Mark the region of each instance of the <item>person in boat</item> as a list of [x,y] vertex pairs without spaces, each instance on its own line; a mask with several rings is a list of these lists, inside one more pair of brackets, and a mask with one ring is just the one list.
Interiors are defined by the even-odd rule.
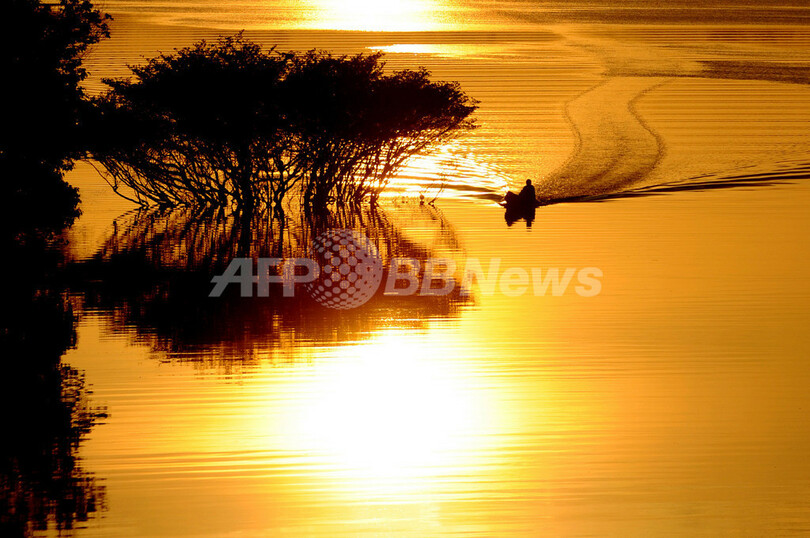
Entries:
[[530,180],[526,180],[526,184],[518,195],[509,190],[505,195],[502,204],[505,206],[513,208],[517,210],[532,208],[537,206],[536,195],[535,189]]
[[535,217],[536,207],[539,205],[536,198],[536,192],[531,180],[526,180],[526,183],[520,193],[516,194],[510,191],[505,196],[502,204],[506,209],[505,218],[507,225],[511,226],[515,222],[522,219],[526,221],[526,226],[530,228]]
[[536,200],[536,193],[535,188],[532,184],[531,180],[527,179],[525,185],[518,195],[521,202],[528,207],[534,207]]

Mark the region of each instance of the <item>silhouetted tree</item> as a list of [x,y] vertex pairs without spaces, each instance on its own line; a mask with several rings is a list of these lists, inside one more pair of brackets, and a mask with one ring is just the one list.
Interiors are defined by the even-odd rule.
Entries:
[[113,189],[126,196],[124,185],[140,204],[183,205],[200,203],[221,206],[234,205],[249,211],[259,205],[280,211],[288,195],[295,192],[306,207],[322,210],[332,203],[357,203],[367,198],[376,199],[391,177],[407,159],[474,126],[469,118],[476,105],[455,83],[431,82],[426,69],[385,74],[380,54],[335,57],[327,53],[312,51],[300,54],[266,51],[239,35],[158,56],[145,66],[132,68],[135,80],[108,80],[111,90],[97,101],[99,113],[98,136],[93,155],[107,170]]
[[0,225],[6,234],[34,228],[57,229],[70,223],[77,214],[78,195],[76,190],[63,181],[62,176],[82,149],[80,129],[84,95],[79,83],[87,76],[80,62],[89,47],[108,35],[107,16],[96,10],[88,0],[63,0],[54,4],[44,4],[38,0],[4,0],[0,5],[0,64],[4,78],[3,95],[0,106]]
[[358,201],[368,196],[375,200],[393,175],[407,159],[447,140],[474,125],[468,118],[475,108],[474,102],[462,92],[457,83],[432,83],[426,69],[400,71],[388,76],[384,74],[380,53],[336,58],[324,53],[311,52],[292,58],[293,66],[285,83],[291,130],[297,134],[308,165],[309,176],[305,186],[304,198],[318,208],[333,200],[342,201]]
[[253,207],[258,199],[264,199],[283,178],[274,178],[275,159],[281,158],[279,145],[282,141],[281,119],[277,107],[279,82],[287,68],[287,56],[262,53],[259,46],[237,37],[222,40],[213,46],[203,42],[172,55],[161,55],[144,66],[131,68],[138,80],[105,80],[113,89],[102,99],[98,100],[101,122],[98,126],[99,139],[94,148],[95,157],[109,170],[117,193],[121,183],[131,188],[140,203],[156,202],[161,205],[179,205],[201,202],[224,206],[232,201],[246,207]]

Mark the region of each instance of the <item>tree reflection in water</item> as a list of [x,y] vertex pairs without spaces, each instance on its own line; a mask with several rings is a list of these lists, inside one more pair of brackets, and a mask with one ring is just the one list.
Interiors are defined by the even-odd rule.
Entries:
[[[283,360],[289,350],[301,345],[338,344],[365,338],[375,331],[389,326],[418,329],[433,319],[452,317],[473,298],[460,293],[458,287],[446,296],[386,296],[384,290],[391,258],[400,257],[417,259],[423,274],[426,260],[433,257],[452,258],[460,268],[463,252],[450,227],[436,208],[406,201],[392,210],[373,208],[334,211],[314,221],[288,216],[283,223],[259,213],[246,216],[214,210],[202,211],[186,208],[132,212],[118,220],[102,248],[90,259],[74,263],[71,268],[71,286],[84,297],[84,307],[108,314],[113,331],[127,331],[170,359],[208,361],[228,363],[266,359]],[[270,297],[239,297],[239,286],[230,286],[220,298],[209,298],[212,276],[221,274],[234,257],[307,257],[311,239],[326,229],[351,229],[363,232],[378,249],[385,268],[382,286],[367,304],[352,310],[332,310],[317,304],[299,284],[294,297],[282,297],[281,285],[271,286]]]
[[4,250],[14,270],[5,275],[7,284],[0,312],[0,343],[3,371],[0,377],[0,408],[2,412],[3,441],[0,445],[0,536],[24,536],[46,529],[70,530],[104,508],[104,490],[93,475],[82,469],[77,453],[81,442],[105,413],[91,406],[83,373],[61,362],[61,356],[75,344],[75,314],[68,296],[55,279],[59,258],[55,250],[47,248],[46,241],[33,240],[22,243],[6,244]]

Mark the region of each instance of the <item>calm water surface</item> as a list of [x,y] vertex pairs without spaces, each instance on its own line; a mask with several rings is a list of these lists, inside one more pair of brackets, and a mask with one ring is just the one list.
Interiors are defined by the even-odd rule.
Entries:
[[[475,287],[471,296],[395,301],[379,297],[360,309],[332,313],[306,299],[207,299],[212,269],[232,255],[234,223],[175,213],[138,215],[116,198],[89,165],[79,165],[70,178],[82,191],[84,215],[69,233],[67,295],[74,308],[77,341],[61,360],[84,374],[92,404],[106,409],[78,446],[78,463],[103,489],[103,502],[72,533],[89,536],[540,536],[801,535],[810,532],[810,428],[808,422],[810,287],[807,277],[810,242],[810,87],[806,83],[810,32],[799,7],[773,9],[756,25],[734,10],[726,22],[710,9],[701,25],[681,9],[654,17],[634,3],[604,25],[605,12],[521,3],[446,6],[431,2],[405,2],[387,13],[359,1],[341,12],[318,2],[306,9],[284,4],[110,2],[114,35],[88,58],[89,91],[101,90],[100,77],[126,75],[125,63],[243,26],[253,39],[291,49],[326,48],[346,53],[384,49],[391,69],[427,65],[438,78],[456,80],[480,103],[478,131],[407,168],[394,194],[441,194],[435,208],[393,197],[379,211],[340,222],[365,233],[389,256],[498,260],[501,269],[600,268],[602,293],[590,298],[575,293],[512,296]],[[533,224],[507,224],[493,200],[530,177],[550,200],[602,197],[603,202],[554,204],[540,208]],[[279,232],[255,224],[250,254],[268,253]],[[284,232],[286,253],[300,252],[310,236],[294,225]]]

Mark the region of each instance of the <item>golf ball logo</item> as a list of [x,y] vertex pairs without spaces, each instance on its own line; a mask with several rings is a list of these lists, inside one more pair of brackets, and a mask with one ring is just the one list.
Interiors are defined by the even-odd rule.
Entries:
[[378,289],[383,277],[383,268],[382,261],[376,248],[364,234],[351,230],[326,230],[313,239],[309,255],[318,265],[320,269],[318,278],[306,285],[306,289],[317,302],[326,307],[337,309],[349,309],[358,307],[367,302]]

